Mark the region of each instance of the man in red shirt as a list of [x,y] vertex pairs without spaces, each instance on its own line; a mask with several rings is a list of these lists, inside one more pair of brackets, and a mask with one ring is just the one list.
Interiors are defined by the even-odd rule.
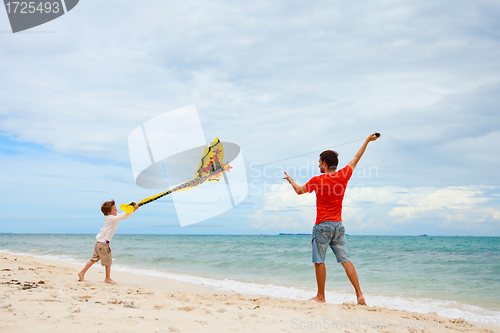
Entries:
[[367,138],[357,153],[344,169],[337,171],[338,159],[338,154],[330,150],[322,152],[319,159],[319,167],[322,175],[314,177],[304,185],[300,186],[285,172],[285,178],[299,195],[316,191],[317,216],[312,235],[312,259],[315,267],[318,290],[317,295],[311,299],[321,303],[325,303],[325,296],[324,292],[326,279],[325,256],[328,246],[333,250],[338,262],[342,264],[350,281],[355,289],[357,297],[357,304],[366,305],[365,300],[360,288],[356,271],[349,257],[347,252],[345,231],[341,216],[343,199],[346,187],[355,167],[364,153],[369,142],[377,140],[380,134],[376,132]]

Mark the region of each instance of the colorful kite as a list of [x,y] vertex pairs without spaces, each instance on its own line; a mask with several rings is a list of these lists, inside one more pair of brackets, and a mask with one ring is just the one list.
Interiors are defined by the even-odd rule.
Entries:
[[[167,191],[145,199],[137,204],[139,207],[154,201],[169,194],[176,192],[185,190],[199,186],[206,181],[217,182],[221,179],[224,171],[229,171],[232,167],[228,164],[223,164],[224,152],[222,144],[218,138],[216,138],[211,145],[205,148],[199,165],[196,172],[196,177],[193,179],[183,183]],[[133,211],[136,204],[134,201],[129,204],[122,204],[120,207],[121,210],[129,213]]]

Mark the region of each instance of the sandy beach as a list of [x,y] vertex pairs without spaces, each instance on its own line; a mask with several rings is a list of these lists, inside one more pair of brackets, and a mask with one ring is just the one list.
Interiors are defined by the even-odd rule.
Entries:
[[466,331],[471,332],[500,332],[498,326],[494,327],[441,317],[434,313],[422,314],[368,306],[358,306],[353,303],[335,304],[324,304],[239,294],[228,291],[161,278],[114,271],[111,276],[118,283],[113,285],[104,283],[104,269],[96,265],[88,271],[84,282],[78,282],[77,272],[82,268],[78,265],[31,257],[0,253],[0,267],[2,278],[0,286],[0,332],[229,332],[389,332],[393,331],[432,332]]

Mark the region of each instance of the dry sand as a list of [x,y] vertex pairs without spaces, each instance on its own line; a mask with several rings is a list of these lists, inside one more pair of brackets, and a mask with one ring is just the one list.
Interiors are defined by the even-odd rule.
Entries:
[[500,332],[499,327],[489,328],[440,317],[436,314],[422,314],[376,307],[360,306],[350,303],[340,305],[288,300],[260,296],[242,295],[211,288],[155,277],[112,271],[112,278],[119,284],[113,285],[104,283],[104,269],[96,264],[88,271],[84,282],[78,282],[77,272],[83,268],[77,265],[20,255],[0,254],[0,269],[2,278],[0,286],[0,332],[206,332],[390,332],[401,331],[413,333],[422,332]]

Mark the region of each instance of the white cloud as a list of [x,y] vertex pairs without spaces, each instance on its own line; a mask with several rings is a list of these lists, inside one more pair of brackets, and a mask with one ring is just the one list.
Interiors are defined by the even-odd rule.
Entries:
[[361,187],[347,190],[344,206],[354,209],[365,204],[367,211],[371,207],[384,207],[386,222],[397,225],[428,223],[432,223],[443,226],[450,226],[454,221],[482,222],[488,221],[496,223],[500,220],[500,210],[496,209],[497,199],[495,193],[499,188],[495,186],[453,186],[441,188],[433,187],[415,187],[411,188],[395,187]]
[[[208,4],[196,0],[173,4],[160,1],[141,3],[111,1],[104,4],[91,1],[80,5],[68,15],[45,26],[57,32],[49,36],[31,35],[8,39],[2,49],[2,108],[10,111],[0,122],[0,130],[19,140],[45,145],[57,151],[126,160],[126,137],[131,130],[144,121],[169,110],[196,103],[209,133],[222,132],[247,147],[247,157],[269,159],[274,152],[264,149],[269,139],[277,142],[284,137],[283,148],[308,151],[308,144],[319,147],[334,126],[339,137],[350,137],[354,128],[360,131],[376,126],[400,132],[396,139],[404,139],[411,128],[418,136],[439,139],[448,122],[422,127],[432,113],[453,119],[454,109],[424,110],[447,96],[463,93],[500,79],[496,54],[500,48],[498,39],[491,37],[476,38],[477,29],[487,31],[495,27],[494,23],[478,15],[493,4],[456,4],[453,9],[429,2],[390,1],[361,3],[321,2],[310,4],[283,1],[242,3],[215,1]],[[295,134],[299,132],[322,133],[309,138],[309,144]],[[256,140],[257,133],[267,140]],[[409,117],[419,121],[408,122]]]
[[[500,220],[500,210],[496,209],[495,197],[492,191],[497,191],[499,187],[477,186],[470,186],[437,188],[419,187],[413,188],[391,187],[359,187],[347,189],[343,207],[343,219],[348,224],[351,231],[357,231],[374,229],[381,230],[390,230],[391,227],[419,225],[432,223],[436,228],[443,227],[452,227],[456,229],[466,229],[474,225],[481,225],[485,223],[499,224]],[[256,228],[281,230],[283,232],[305,232],[314,224],[316,213],[314,194],[305,194],[298,197],[288,184],[270,185],[270,191],[265,194],[263,208],[255,213],[252,217]]]
[[[128,162],[127,136],[141,123],[165,112],[196,103],[208,141],[217,137],[239,144],[248,163],[274,161],[358,139],[376,130],[382,132],[382,139],[370,146],[360,164],[376,165],[379,174],[358,198],[346,196],[344,215],[357,228],[369,229],[383,218],[388,221],[378,225],[407,224],[433,215],[444,220],[477,218],[498,221],[498,211],[477,199],[489,197],[485,189],[453,190],[451,185],[498,185],[499,139],[500,72],[498,28],[499,8],[495,2],[468,2],[404,1],[329,2],[265,1],[240,2],[191,0],[173,3],[157,0],[148,3],[112,0],[103,2],[89,0],[81,3],[70,13],[41,27],[52,34],[1,35],[0,64],[0,133],[20,142],[34,143],[65,154]],[[314,220],[313,195],[297,196],[292,192],[266,196],[262,207],[255,215],[262,228],[286,227],[306,233]],[[280,164],[296,166],[317,162],[317,153]],[[344,165],[360,146],[355,144],[341,147],[341,161]],[[38,157],[44,165],[52,156]]]
[[479,186],[463,186],[459,187],[449,187],[441,189],[420,189],[401,198],[397,203],[401,207],[393,207],[388,216],[397,218],[397,220],[403,223],[420,219],[425,220],[430,213],[436,218],[442,218],[441,222],[443,226],[451,226],[456,222],[465,222],[465,227],[471,224],[475,224],[489,221],[496,223],[500,222],[500,210],[495,209],[495,203],[490,202],[494,199],[486,192],[498,188],[493,187]]
[[266,230],[270,229],[275,230],[281,230],[281,232],[293,232],[302,233],[309,232],[314,223],[316,210],[315,205],[315,196],[308,194],[298,196],[288,183],[284,184],[276,184],[268,186],[264,194],[264,202],[262,208],[256,211],[251,217],[255,228]]

